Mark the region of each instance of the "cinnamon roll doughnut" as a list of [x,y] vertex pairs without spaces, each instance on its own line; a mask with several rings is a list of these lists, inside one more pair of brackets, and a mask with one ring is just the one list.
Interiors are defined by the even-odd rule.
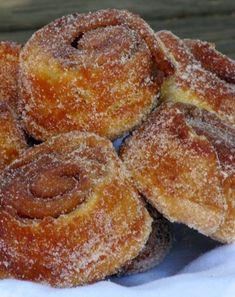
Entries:
[[9,277],[46,283],[59,287],[68,287],[88,283],[102,279],[120,269],[124,264],[137,256],[145,244],[151,231],[151,224],[152,220],[131,183],[128,174],[109,141],[90,133],[71,132],[64,135],[59,135],[26,151],[20,158],[5,169],[0,176],[1,183],[0,188],[0,274],[2,278]]
[[142,194],[169,220],[187,224],[188,226],[196,229],[202,233],[223,242],[231,242],[235,240],[235,211],[234,207],[235,191],[235,129],[214,114],[194,106],[181,103],[172,103],[168,102],[161,105],[140,128],[136,130],[123,146],[121,150],[121,156],[131,172],[137,187]]
[[26,140],[23,131],[19,125],[14,113],[10,108],[5,102],[0,102],[0,171],[4,169],[4,168],[18,157],[27,147]]
[[183,110],[187,122],[191,125],[198,135],[202,135],[208,139],[212,145],[217,155],[222,181],[222,190],[226,200],[227,208],[224,221],[216,232],[211,237],[222,242],[231,242],[235,241],[235,208],[234,204],[235,198],[235,128],[228,125],[213,114],[207,112],[190,106],[181,106],[181,110]]
[[88,131],[113,139],[130,130],[147,116],[156,103],[162,76],[161,70],[166,73],[171,71],[171,65],[164,57],[158,46],[154,33],[142,19],[126,11],[112,10],[108,9],[86,14],[74,14],[57,19],[34,34],[24,47],[20,56],[20,81],[21,107],[23,122],[27,131],[37,139],[44,140],[56,134],[73,130]]
[[14,42],[5,41],[1,41],[0,44],[0,100],[8,103],[15,112],[17,107],[18,101],[18,87],[17,80],[18,78],[19,56],[21,45]]
[[174,65],[175,71],[164,80],[161,90],[161,96],[163,100],[168,100],[192,104],[211,112],[215,113],[222,119],[233,125],[235,124],[235,62],[215,50],[213,46],[207,43],[196,41],[188,41],[181,40],[176,36],[170,32],[166,31],[161,31],[155,34],[161,49],[165,52],[165,57]]

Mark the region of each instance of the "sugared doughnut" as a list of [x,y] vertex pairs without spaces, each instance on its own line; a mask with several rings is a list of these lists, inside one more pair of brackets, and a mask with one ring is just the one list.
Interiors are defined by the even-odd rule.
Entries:
[[17,107],[18,101],[18,89],[17,80],[19,61],[19,56],[21,45],[14,42],[5,41],[1,41],[0,44],[0,100],[8,103],[15,112]]
[[161,263],[169,251],[171,247],[172,243],[172,238],[170,225],[168,220],[165,219],[160,213],[156,211],[156,209],[147,204],[146,206],[150,214],[153,219],[152,228],[150,235],[146,244],[143,249],[138,256],[123,267],[119,273],[119,275],[128,275],[143,272],[152,268],[156,266]]
[[172,103],[168,102],[161,105],[149,118],[146,122],[129,137],[121,150],[121,156],[132,175],[138,189],[162,214],[170,220],[186,224],[191,227],[222,242],[230,242],[235,240],[235,213],[234,208],[235,190],[235,129],[231,127],[212,113],[194,106],[181,103]]
[[0,188],[0,274],[2,278],[9,277],[46,283],[60,287],[68,287],[92,282],[103,278],[118,271],[124,264],[137,256],[145,244],[151,231],[152,220],[131,183],[127,171],[115,152],[110,141],[90,133],[72,132],[54,137],[48,141],[27,150],[20,158],[5,169],[0,176],[1,183]]
[[21,107],[23,122],[27,131],[37,139],[44,140],[56,134],[73,130],[88,131],[113,139],[128,131],[141,122],[149,113],[155,105],[163,75],[159,69],[166,73],[171,72],[171,65],[164,57],[158,45],[154,33],[142,19],[126,11],[108,9],[86,14],[74,14],[57,19],[34,34],[21,51],[20,60],[20,81]]
[[186,121],[191,125],[198,135],[201,135],[207,138],[214,148],[218,158],[222,181],[222,188],[227,204],[227,209],[224,222],[212,236],[213,238],[223,242],[230,242],[235,241],[235,168],[235,128],[228,125],[213,114],[194,107],[185,105],[180,107],[184,114]]
[[27,147],[26,140],[23,131],[19,125],[14,113],[10,108],[5,102],[0,102],[0,171],[18,157]]
[[216,51],[211,44],[195,41],[185,41],[180,39],[169,31],[161,31],[155,34],[160,46],[164,52],[166,57],[175,66],[175,71],[164,80],[161,90],[161,96],[163,100],[167,100],[192,104],[217,114],[220,118],[225,120],[234,125],[235,123],[235,86],[234,82],[235,76],[235,62]]

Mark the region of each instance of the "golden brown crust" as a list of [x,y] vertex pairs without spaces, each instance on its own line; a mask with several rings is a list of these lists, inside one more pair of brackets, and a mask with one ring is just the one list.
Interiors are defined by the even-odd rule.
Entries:
[[213,146],[218,158],[220,171],[221,172],[222,186],[223,193],[226,199],[227,207],[224,223],[219,228],[212,236],[213,238],[223,242],[231,242],[235,240],[235,209],[234,207],[235,191],[235,128],[228,125],[223,121],[220,120],[216,115],[189,105],[177,104],[184,116],[187,122],[191,125],[198,135],[202,135],[206,137]]
[[17,110],[18,98],[18,82],[17,84],[18,77],[19,55],[22,46],[14,42],[6,41],[1,41],[0,44],[0,100],[8,103],[15,112]]
[[20,126],[13,112],[7,104],[8,103],[0,102],[0,172],[9,164],[13,161],[27,148],[27,143],[23,131]]
[[28,132],[36,138],[44,140],[60,132],[67,132],[72,130],[89,131],[113,139],[128,131],[143,120],[154,107],[162,79],[162,74],[159,69],[168,72],[172,67],[164,58],[155,38],[154,33],[142,19],[128,12],[108,9],[86,14],[73,14],[54,21],[34,34],[25,46],[20,55],[20,80],[21,106],[24,124]]
[[199,107],[215,113],[222,119],[234,125],[235,123],[235,87],[234,83],[235,67],[235,62],[219,53],[208,43],[183,41],[169,31],[161,31],[155,34],[161,48],[165,52],[165,57],[171,61],[175,68],[173,75],[169,75],[163,82],[161,90],[161,96],[163,100],[167,100],[186,103],[193,104]]
[[145,244],[151,231],[151,219],[147,211],[142,204],[136,191],[130,183],[128,174],[116,154],[110,142],[93,134],[73,132],[55,137],[50,140],[27,151],[1,174],[0,199],[1,203],[0,216],[0,231],[1,235],[0,258],[0,277],[11,277],[48,283],[54,286],[62,287],[88,283],[101,279],[115,272],[128,261],[137,256]]
[[156,211],[156,209],[147,204],[146,206],[150,214],[153,219],[152,228],[150,235],[146,244],[138,256],[123,267],[119,273],[119,275],[128,275],[143,272],[152,268],[160,264],[168,253],[171,247],[172,243],[172,237],[170,225],[169,221],[164,218],[160,213]]
[[[209,121],[201,121],[199,116],[195,117],[195,122],[199,122],[202,130],[208,132],[200,134],[199,131],[192,122],[187,120],[186,114],[194,108],[193,106],[186,108],[184,104],[163,103],[150,117],[145,124],[138,129],[126,142],[122,148],[121,155],[126,165],[131,172],[134,180],[140,192],[165,216],[170,220],[184,223],[198,230],[203,234],[212,236],[219,228],[224,221],[227,207],[223,189],[223,178],[221,174],[220,160],[218,159],[216,147],[209,137],[207,139],[207,133],[212,134],[211,130],[215,131]],[[219,126],[227,126],[218,119]],[[231,237],[227,237],[222,241],[231,241]],[[199,114],[204,111],[199,110]]]
[[190,49],[196,59],[201,63],[203,67],[211,72],[215,73],[218,77],[225,81],[229,83],[235,84],[235,62],[231,59],[219,52],[215,49],[215,45],[205,41],[197,40],[185,39],[184,42]]

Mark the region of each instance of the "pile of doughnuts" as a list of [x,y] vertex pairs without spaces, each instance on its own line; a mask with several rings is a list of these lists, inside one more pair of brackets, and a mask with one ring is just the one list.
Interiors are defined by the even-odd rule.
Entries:
[[[215,50],[212,44],[195,40],[181,40],[170,32],[162,31],[155,33],[143,19],[127,11],[108,9],[86,14],[73,14],[56,20],[36,32],[23,46],[10,42],[0,42],[0,266],[0,277],[30,280],[49,284],[56,287],[70,287],[94,282],[115,274],[122,275],[140,272],[152,268],[161,262],[169,251],[172,241],[171,229],[169,221],[183,223],[222,243],[229,243],[235,240],[235,62]],[[117,153],[111,141],[128,134]]]

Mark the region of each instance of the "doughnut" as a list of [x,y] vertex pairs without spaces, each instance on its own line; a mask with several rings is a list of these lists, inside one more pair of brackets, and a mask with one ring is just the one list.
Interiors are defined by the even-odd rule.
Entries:
[[0,100],[8,103],[15,112],[17,107],[18,101],[18,88],[17,79],[19,63],[19,54],[22,46],[14,42],[6,41],[0,41]]
[[132,134],[125,142],[120,151],[120,155],[130,172],[138,190],[152,205],[170,221],[183,223],[196,230],[221,242],[230,242],[235,240],[235,218],[234,205],[235,193],[234,189],[235,157],[235,129],[219,118],[215,114],[188,104],[181,103],[165,102],[153,112],[149,119]]
[[86,14],[75,14],[63,17],[54,21],[35,33],[26,44],[20,54],[20,77],[19,81],[20,97],[20,108],[24,126],[30,135],[39,140],[45,140],[59,133],[77,130],[95,133],[113,140],[128,131],[145,119],[156,104],[163,75],[171,72],[171,65],[163,55],[158,45],[154,33],[142,19],[126,11],[112,9],[108,9]]
[[203,42],[197,41],[182,40],[170,32],[166,31],[161,31],[156,33],[156,37],[163,52],[165,52],[165,57],[174,65],[175,71],[164,80],[161,90],[161,99],[192,104],[198,107],[214,113],[222,119],[233,125],[235,124],[235,87],[234,83],[235,77],[235,62],[215,50],[211,44]]
[[129,261],[137,256],[143,248],[150,234],[152,220],[140,198],[130,179],[129,174],[115,152],[111,142],[92,133],[76,131],[58,135],[43,143],[29,149],[1,173],[0,196],[0,274],[1,278],[13,278],[47,283],[55,287],[70,287],[89,283],[102,279],[118,270]]
[[19,125],[14,113],[10,108],[6,102],[0,100],[0,172],[9,164],[17,158],[27,147],[26,140],[23,131]]
[[148,203],[146,206],[150,214],[153,219],[152,228],[150,235],[146,244],[138,256],[123,267],[119,273],[119,276],[130,275],[146,271],[160,264],[168,253],[171,247],[172,243],[172,238],[170,225],[168,220],[167,220]]
[[235,196],[235,128],[228,125],[222,121],[217,117],[213,114],[203,111],[197,108],[189,107],[184,106],[184,113],[185,117],[190,124],[198,135],[202,135],[208,139],[213,146],[218,157],[220,172],[221,170],[222,184],[222,188],[225,199],[226,199],[227,209],[224,222],[219,228],[211,237],[215,239],[225,243],[235,241],[235,208],[234,204]]

